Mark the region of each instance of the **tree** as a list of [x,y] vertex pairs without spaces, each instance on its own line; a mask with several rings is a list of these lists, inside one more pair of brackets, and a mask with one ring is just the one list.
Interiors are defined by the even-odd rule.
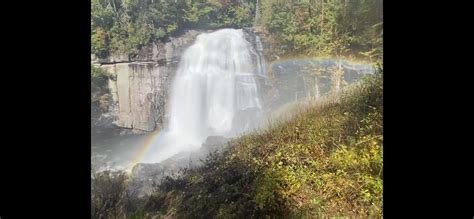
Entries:
[[99,58],[103,58],[107,56],[108,54],[108,39],[107,34],[103,28],[99,27],[98,26],[95,30],[95,32],[92,36],[91,43],[92,43],[93,53],[95,53]]
[[383,27],[382,6],[382,0],[363,0],[359,1],[337,0],[309,0],[293,1],[271,0],[260,0],[260,6],[262,14],[256,24],[263,26],[271,35],[269,42],[274,42],[272,46],[278,51],[282,51],[288,56],[302,54],[313,56],[329,56],[339,58],[349,56],[356,56],[360,58],[374,60],[380,60],[383,49],[382,46],[382,31]]

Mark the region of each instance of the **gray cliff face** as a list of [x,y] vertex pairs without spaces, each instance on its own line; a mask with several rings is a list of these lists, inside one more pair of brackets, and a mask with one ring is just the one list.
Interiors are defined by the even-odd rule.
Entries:
[[144,131],[153,131],[162,121],[165,104],[166,87],[169,73],[166,67],[152,62],[137,62],[133,63],[121,63],[103,66],[112,76],[109,82],[109,87],[112,97],[112,110],[117,117],[116,125],[125,128],[131,128]]
[[191,30],[179,37],[171,38],[168,42],[155,44],[155,42],[143,48],[134,56],[117,55],[100,60],[91,57],[92,64],[101,64],[101,68],[105,69],[111,75],[108,85],[111,96],[109,118],[111,114],[114,122],[118,127],[132,129],[139,132],[142,131],[149,132],[162,127],[166,123],[167,119],[166,113],[168,92],[171,81],[176,71],[179,59],[184,50],[192,44],[195,38],[200,32]]
[[[109,112],[101,116],[108,118],[101,123],[109,123],[103,127],[110,127],[110,122],[121,128],[131,129],[135,133],[150,132],[163,127],[168,122],[167,108],[168,92],[177,69],[180,58],[183,53],[194,41],[198,34],[210,31],[203,31],[191,30],[178,37],[172,38],[167,42],[153,43],[142,48],[137,54],[129,56],[123,55],[113,55],[104,59],[97,59],[93,54],[91,57],[91,64],[97,65],[106,70],[111,75],[108,85],[109,91],[111,96],[110,101]],[[265,77],[265,61],[263,57],[263,48],[260,40],[257,34],[250,28],[245,28],[244,32],[246,40],[251,44],[253,49],[251,52],[253,63],[258,72],[259,77],[258,79],[259,91],[265,89],[265,85],[268,81]]]

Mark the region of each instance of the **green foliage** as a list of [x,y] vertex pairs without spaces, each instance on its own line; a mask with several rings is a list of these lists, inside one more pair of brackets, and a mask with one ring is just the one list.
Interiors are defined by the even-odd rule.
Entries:
[[91,21],[92,43],[92,52],[100,57],[105,57],[110,54],[118,53],[133,54],[143,46],[153,41],[163,40],[189,27],[202,28],[241,27],[250,26],[253,20],[254,2],[249,0],[239,0],[235,1],[225,0],[216,1],[212,0],[190,0],[168,1],[140,0],[93,0],[91,3]]
[[100,27],[97,27],[95,30],[94,34],[92,35],[91,44],[93,49],[93,53],[97,55],[99,58],[103,58],[107,56],[108,54],[108,38],[106,33],[105,30]]
[[204,218],[283,217],[301,217],[306,218],[335,216],[354,217],[383,217],[382,191],[383,187],[383,93],[382,74],[380,69],[379,73],[366,77],[361,83],[346,88],[343,94],[320,100],[313,105],[305,108],[290,119],[281,121],[269,128],[254,134],[243,136],[229,143],[222,154],[213,154],[206,161],[203,167],[184,171],[182,175],[175,178],[170,177],[157,187],[154,194],[148,203],[146,211],[157,215],[172,215],[178,218],[193,218],[197,216]]
[[262,26],[269,32],[275,52],[280,54],[291,55],[303,54],[313,56],[355,56],[358,58],[364,58],[374,62],[382,60],[383,51],[382,44],[383,15],[382,4],[382,0],[368,0],[358,1],[336,0],[318,0],[296,1],[266,0],[261,1],[262,14],[256,24]]
[[94,111],[97,112],[108,112],[108,111],[110,104],[110,95],[108,92],[108,82],[109,76],[107,72],[99,67],[97,67],[93,65],[91,65],[91,103],[92,109],[101,110],[99,111]]
[[91,65],[91,91],[92,93],[97,92],[101,92],[106,91],[107,87],[108,77],[108,75],[106,71],[98,67]]

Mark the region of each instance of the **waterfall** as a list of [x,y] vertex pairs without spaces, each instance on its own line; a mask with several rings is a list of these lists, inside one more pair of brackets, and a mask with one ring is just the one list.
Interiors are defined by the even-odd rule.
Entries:
[[260,38],[257,34],[257,36],[255,36],[256,42],[256,49],[258,54],[257,57],[257,66],[259,70],[258,72],[259,76],[261,76],[265,77],[266,73],[266,65],[263,53],[263,46]]
[[[166,144],[170,154],[184,150],[194,149],[200,147],[207,137],[213,135],[228,136],[235,136],[249,130],[253,127],[251,123],[256,121],[261,108],[261,102],[259,98],[256,76],[264,74],[261,61],[255,66],[252,61],[252,45],[244,37],[244,32],[239,29],[222,29],[217,31],[198,35],[195,43],[186,50],[182,56],[172,85],[169,103],[169,125],[166,131]],[[163,154],[163,151],[157,150],[157,153]]]

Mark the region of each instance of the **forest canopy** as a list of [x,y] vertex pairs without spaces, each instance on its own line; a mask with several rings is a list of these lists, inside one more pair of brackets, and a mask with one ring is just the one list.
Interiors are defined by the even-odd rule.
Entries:
[[187,29],[199,29],[238,28],[254,26],[267,31],[275,54],[283,55],[332,56],[351,56],[381,63],[383,51],[383,0],[266,0],[177,0],[173,1],[157,0],[91,0],[91,51],[99,57],[104,58],[111,54],[134,54],[143,46],[153,42],[163,41]]
[[369,59],[372,61],[381,61],[383,52],[383,0],[302,0],[298,1],[292,0],[262,0],[259,13],[261,14],[257,21],[258,25],[263,26],[268,32],[275,42],[275,46],[274,50],[281,54],[285,55],[330,56],[352,56]]
[[105,57],[113,53],[134,53],[141,47],[153,41],[163,40],[178,33],[182,30],[193,28],[212,29],[228,27],[238,28],[251,25],[253,21],[255,9],[255,3],[250,0],[179,0],[175,1],[153,0],[92,0],[91,5],[91,14],[92,52],[100,57]]

